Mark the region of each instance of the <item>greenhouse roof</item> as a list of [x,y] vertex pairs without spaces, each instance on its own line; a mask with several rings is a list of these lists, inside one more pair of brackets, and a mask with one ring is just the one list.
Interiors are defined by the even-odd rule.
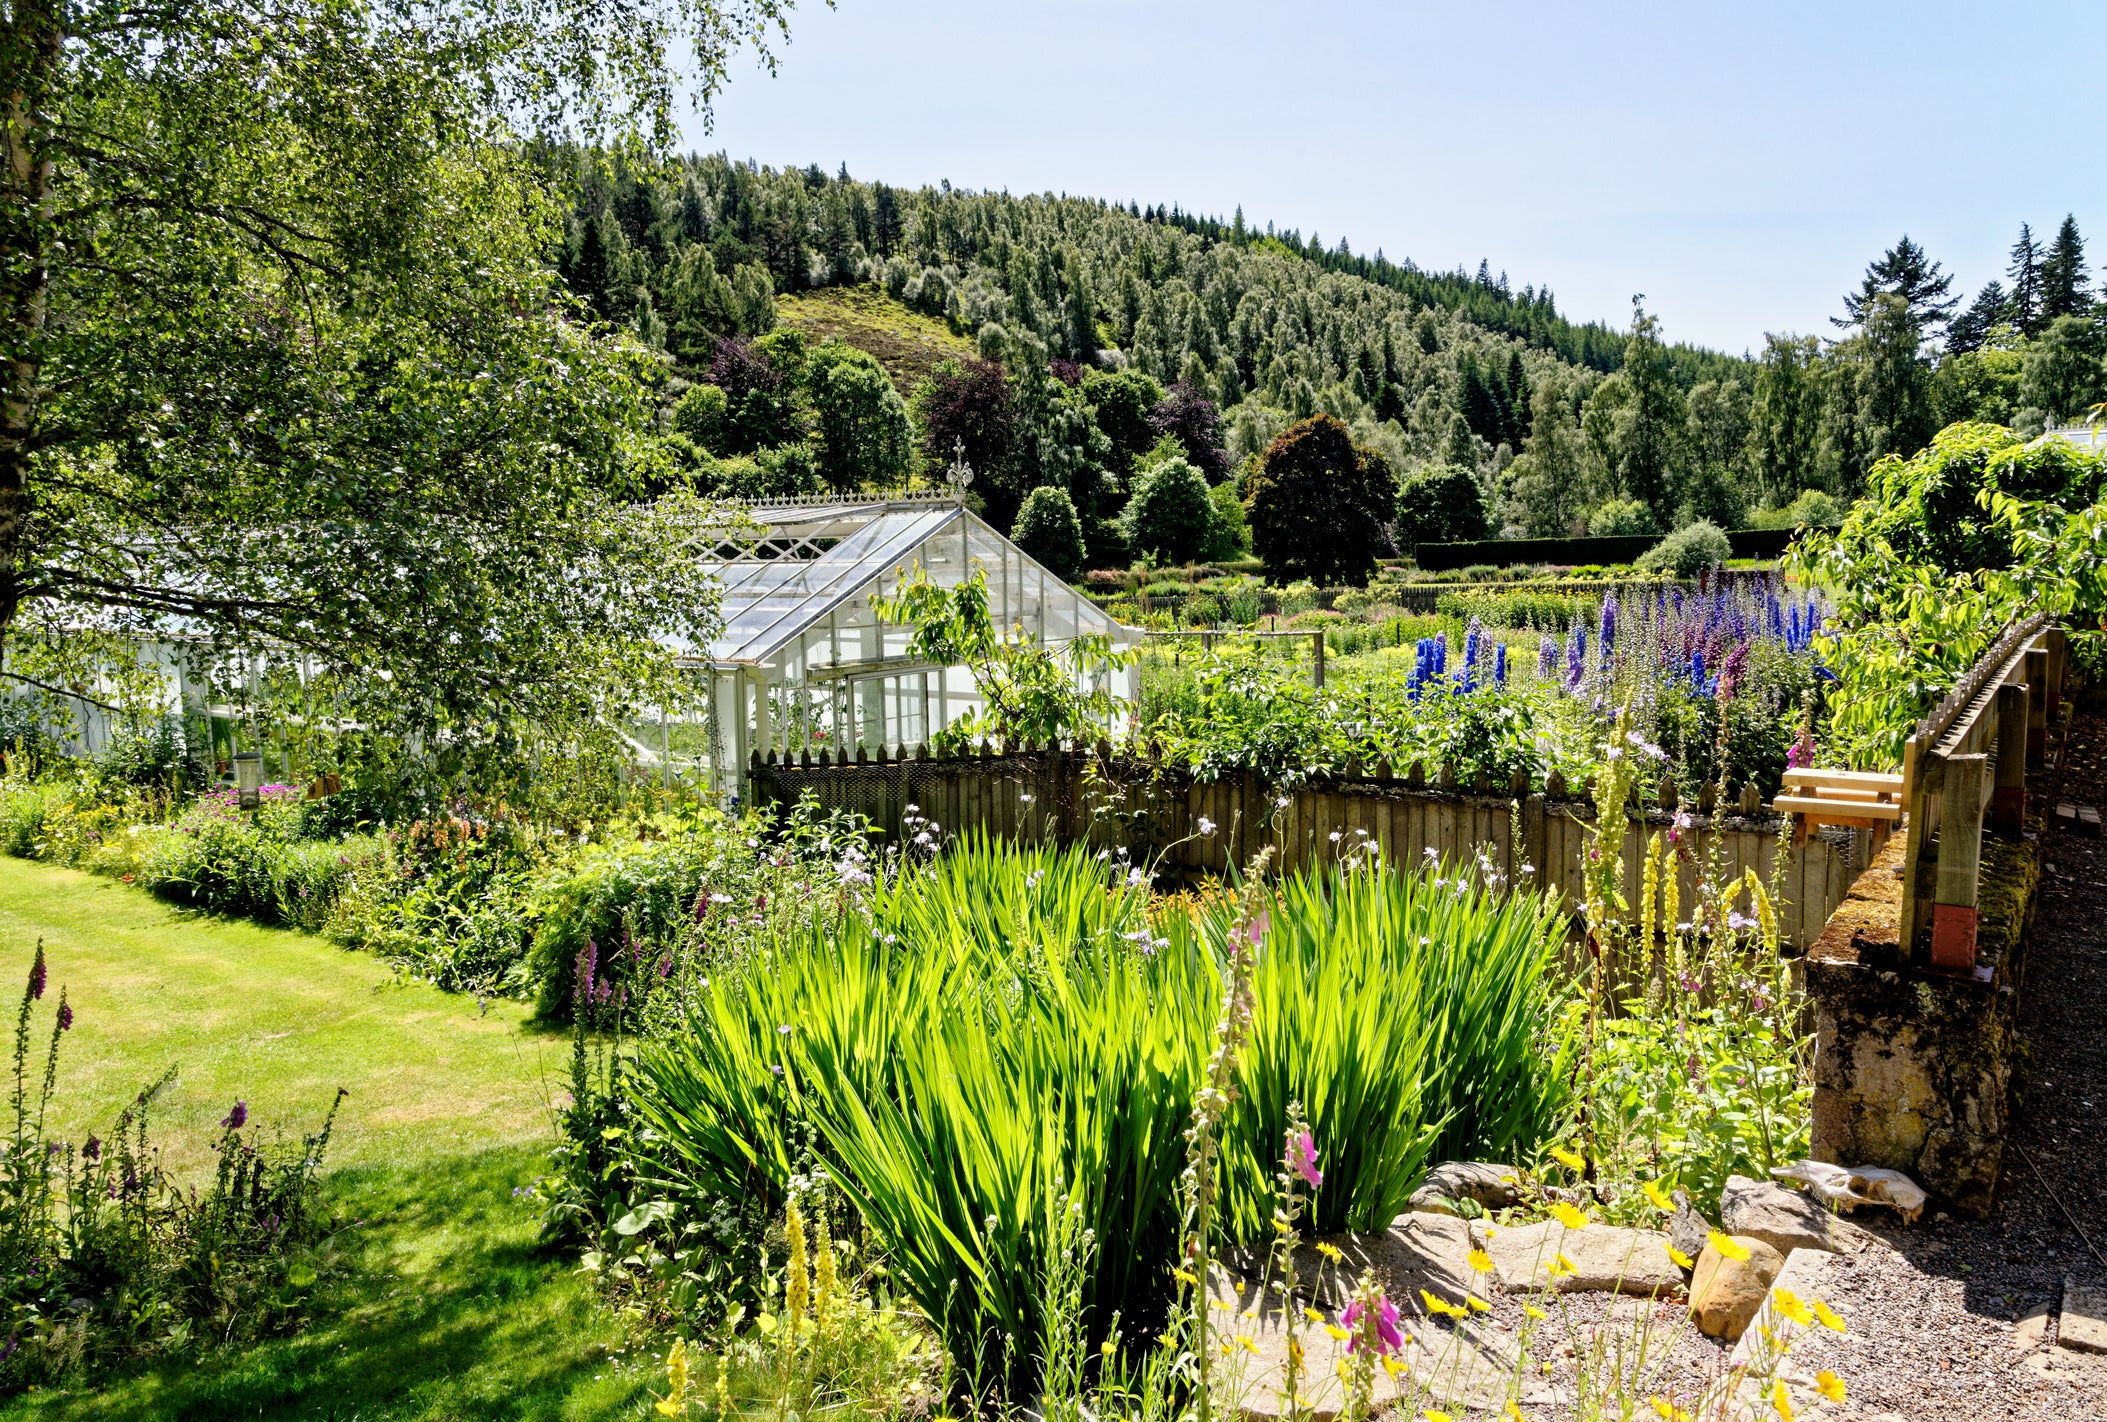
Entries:
[[961,582],[971,564],[999,562],[1036,571],[1046,592],[1072,604],[1078,630],[1118,636],[1123,630],[1108,614],[1031,559],[989,525],[946,494],[858,500],[822,498],[756,502],[748,510],[758,528],[720,546],[716,555],[724,570],[723,629],[710,645],[709,660],[716,665],[756,665],[767,661],[807,631],[849,606],[861,606],[881,580],[919,561],[941,585]]

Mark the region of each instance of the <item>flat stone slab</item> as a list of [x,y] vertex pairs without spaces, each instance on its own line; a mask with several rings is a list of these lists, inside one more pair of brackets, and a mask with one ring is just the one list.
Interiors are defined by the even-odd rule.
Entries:
[[[1850,1336],[1837,1334],[1819,1323],[1804,1326],[1786,1318],[1776,1309],[1779,1291],[1788,1291],[1804,1303],[1828,1302],[1837,1273],[1844,1266],[1837,1255],[1818,1250],[1795,1250],[1786,1256],[1784,1267],[1773,1282],[1765,1302],[1729,1356],[1729,1368],[1760,1366],[1770,1345],[1761,1332],[1767,1325],[1774,1335],[1788,1338],[1792,1345],[1791,1356],[1796,1360],[1818,1359],[1837,1340]],[[1824,1361],[1816,1366],[1830,1366]]]
[[2059,1324],[2058,1345],[2079,1352],[2107,1354],[2107,1289],[2085,1286],[2066,1275]]
[[1722,1229],[1728,1234],[1762,1239],[1784,1257],[1796,1249],[1837,1250],[1832,1213],[1809,1195],[1783,1184],[1731,1175],[1726,1183],[1721,1202]]
[[[1524,1407],[1547,1406],[1554,1394],[1540,1377],[1522,1374],[1518,1342],[1508,1335],[1476,1323],[1452,1326],[1412,1318],[1401,1321],[1406,1344],[1395,1356],[1396,1371],[1378,1365],[1373,1374],[1372,1410],[1415,1419],[1428,1407],[1460,1414],[1491,1411],[1505,1404],[1510,1384],[1520,1375]],[[1217,1269],[1210,1294],[1221,1307],[1211,1310],[1210,1372],[1220,1416],[1234,1412],[1254,1422],[1269,1422],[1291,1414],[1285,1392],[1289,1349],[1277,1293],[1261,1305],[1256,1289]],[[1298,1386],[1304,1416],[1323,1422],[1339,1416],[1346,1396],[1340,1366],[1348,1357],[1348,1344],[1333,1337],[1326,1326],[1339,1324],[1336,1310],[1323,1310],[1323,1322],[1308,1322],[1296,1307],[1296,1337],[1305,1353]]]
[[[1298,1294],[1322,1308],[1343,1309],[1364,1270],[1372,1269],[1389,1296],[1407,1313],[1423,1314],[1422,1289],[1460,1307],[1472,1291],[1483,1288],[1467,1262],[1473,1241],[1466,1221],[1439,1214],[1407,1211],[1382,1233],[1333,1236],[1321,1241],[1337,1249],[1343,1258],[1335,1264],[1319,1251],[1315,1240],[1298,1245],[1294,1258]],[[1278,1294],[1268,1273],[1274,1266],[1273,1252],[1254,1246],[1224,1250],[1221,1263],[1232,1273],[1256,1287],[1262,1287],[1277,1308]]]
[[[1684,1276],[1668,1253],[1668,1236],[1660,1232],[1599,1224],[1569,1231],[1554,1220],[1504,1229],[1476,1220],[1471,1223],[1471,1238],[1493,1258],[1495,1280],[1509,1293],[1555,1288],[1561,1292],[1615,1292],[1643,1297],[1677,1295],[1684,1289]],[[1562,1254],[1573,1270],[1553,1279],[1551,1265]]]

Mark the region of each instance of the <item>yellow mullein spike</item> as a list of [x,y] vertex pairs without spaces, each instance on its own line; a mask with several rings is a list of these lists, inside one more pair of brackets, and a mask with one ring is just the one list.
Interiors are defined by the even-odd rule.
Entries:
[[1470,1267],[1477,1274],[1488,1274],[1493,1272],[1494,1264],[1488,1253],[1482,1249],[1473,1248],[1467,1256]]
[[1661,1181],[1649,1181],[1644,1183],[1643,1190],[1650,1202],[1658,1209],[1666,1213],[1674,1214],[1676,1205]]
[[1560,1225],[1569,1230],[1579,1230],[1587,1227],[1590,1222],[1586,1214],[1571,1204],[1562,1201],[1553,1205],[1551,1213]]
[[1727,1259],[1737,1262],[1744,1262],[1750,1258],[1750,1251],[1732,1238],[1715,1229],[1708,1232],[1707,1241],[1715,1252]]
[[1846,1333],[1848,1329],[1844,1321],[1827,1303],[1820,1300],[1813,1300],[1812,1307],[1818,1321],[1827,1328],[1839,1333]]
[[1583,1156],[1561,1146],[1553,1146],[1550,1151],[1553,1158],[1573,1172],[1583,1172],[1586,1167],[1586,1161]]
[[1686,1270],[1694,1269],[1694,1262],[1689,1256],[1671,1245],[1667,1247],[1667,1251],[1672,1261],[1680,1268]]
[[1816,1388],[1826,1398],[1833,1403],[1842,1404],[1847,1400],[1847,1388],[1843,1381],[1832,1371],[1826,1369],[1818,1371],[1816,1378]]

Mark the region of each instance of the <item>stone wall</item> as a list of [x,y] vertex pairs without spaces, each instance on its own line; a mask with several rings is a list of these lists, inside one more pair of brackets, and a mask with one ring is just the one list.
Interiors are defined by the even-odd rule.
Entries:
[[2013,1066],[2019,1047],[2015,1023],[2025,968],[2024,946],[2041,869],[2041,786],[2030,786],[2026,832],[2016,841],[1985,836],[1979,884],[1980,920],[1975,973],[1956,976],[1933,970],[1899,941],[1904,837],[1897,834],[1855,883],[1808,952],[1806,981],[1816,1012],[1813,1124],[1814,1157],[1844,1165],[1876,1165],[1904,1171],[1962,1214],[1988,1214],[2003,1161]]

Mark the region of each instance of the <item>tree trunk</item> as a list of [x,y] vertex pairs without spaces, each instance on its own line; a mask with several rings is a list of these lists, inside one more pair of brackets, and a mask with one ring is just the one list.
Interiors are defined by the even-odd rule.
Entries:
[[62,40],[62,19],[55,0],[15,0],[0,38],[0,91],[6,94],[5,130],[0,133],[0,181],[5,183],[4,206],[0,206],[0,327],[4,329],[5,357],[0,363],[0,664],[4,664],[6,637],[20,600],[23,540],[31,504],[27,472],[38,424],[49,283],[47,257],[52,206],[51,106]]

